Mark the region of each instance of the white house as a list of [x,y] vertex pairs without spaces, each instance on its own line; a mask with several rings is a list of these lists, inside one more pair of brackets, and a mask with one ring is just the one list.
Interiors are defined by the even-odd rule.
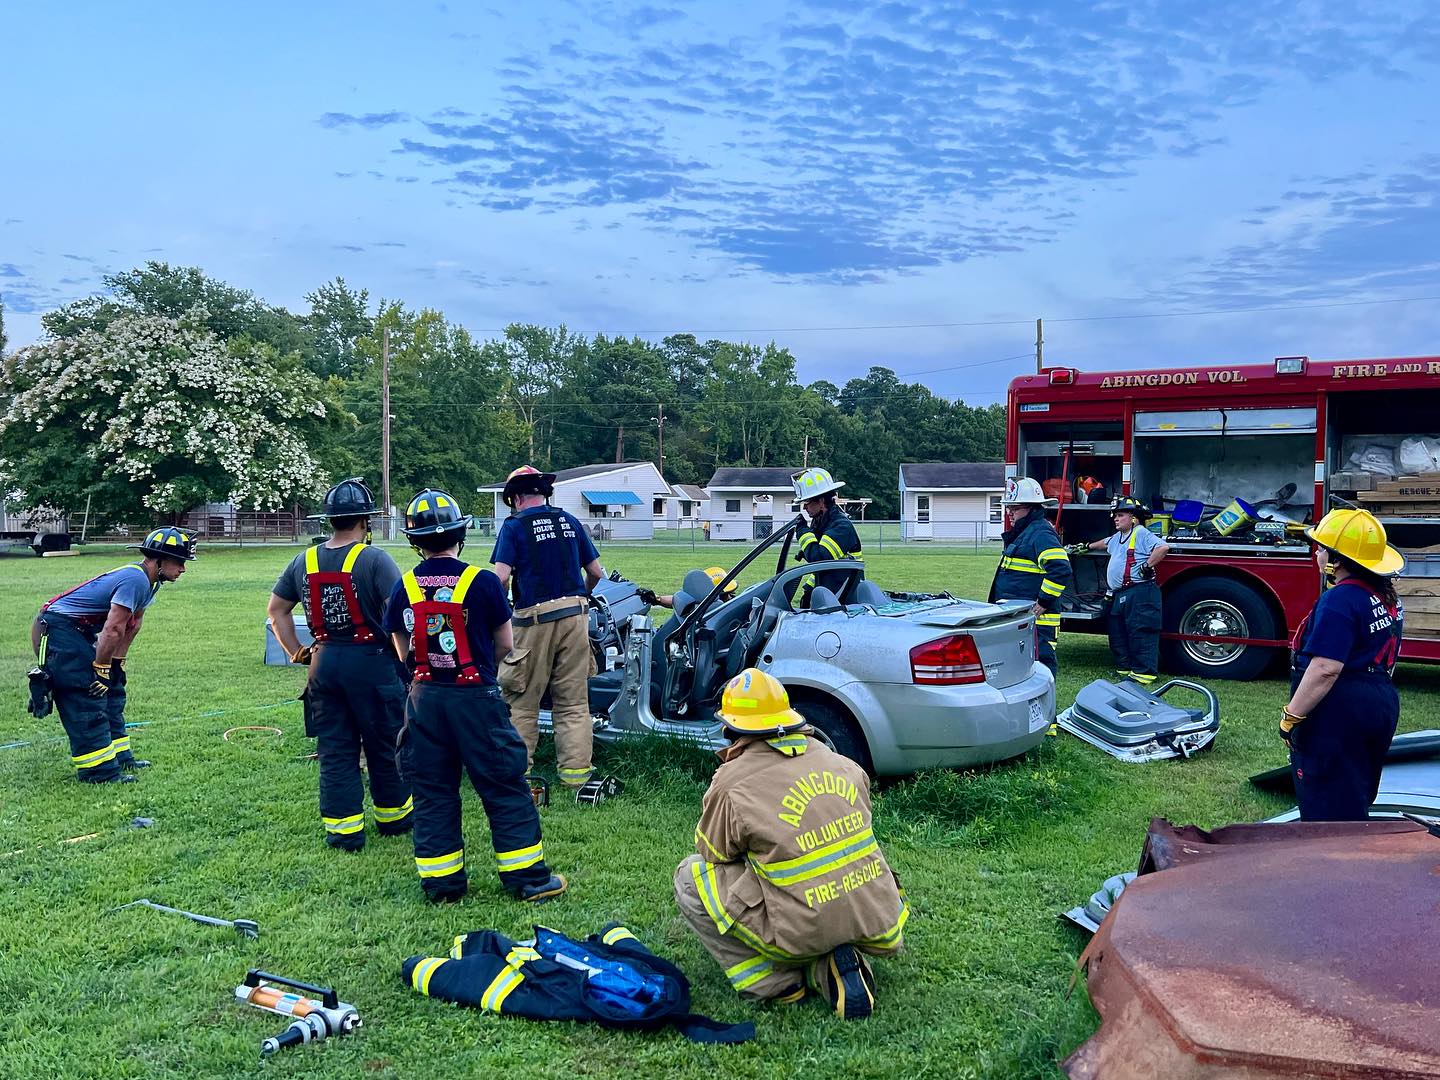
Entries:
[[754,541],[768,535],[776,522],[783,522],[793,515],[794,489],[791,477],[801,470],[785,467],[727,467],[718,469],[705,487],[709,504],[710,539]]
[[[598,539],[648,539],[654,536],[656,503],[673,497],[673,492],[652,461],[595,464],[555,471],[556,479],[551,504],[574,514]],[[502,500],[503,481],[480,487],[478,492],[492,494],[496,529],[510,512]]]
[[899,468],[902,536],[907,540],[952,539],[998,539],[1004,527],[1001,503],[1005,483],[1003,463],[975,462],[955,463],[927,462],[923,463],[902,463]]
[[703,520],[703,507],[706,497],[702,488],[697,485],[672,484],[671,495],[667,497],[656,496],[653,507],[655,529],[689,528]]

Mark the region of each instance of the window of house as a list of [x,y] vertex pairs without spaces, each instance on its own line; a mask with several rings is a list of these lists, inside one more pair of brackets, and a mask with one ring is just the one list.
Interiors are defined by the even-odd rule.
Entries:
[[606,504],[589,504],[590,513],[590,517],[600,519],[609,517],[608,508]]
[[931,497],[927,494],[922,494],[916,496],[916,503],[917,523],[922,524],[928,524],[930,521],[931,505]]
[[657,498],[653,500],[653,514],[657,516],[663,516],[665,512],[665,500],[662,498]]
[[679,516],[682,518],[688,518],[692,516],[693,510],[693,502],[686,500],[679,501]]
[[735,514],[740,513],[741,507],[741,499],[726,499],[725,506],[726,513]]
[[988,499],[989,505],[989,522],[992,524],[1003,524],[1003,519],[1002,496],[997,494],[991,494]]

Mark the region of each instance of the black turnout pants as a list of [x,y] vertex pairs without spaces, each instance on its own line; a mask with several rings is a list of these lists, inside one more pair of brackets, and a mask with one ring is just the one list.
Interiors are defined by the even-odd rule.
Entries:
[[1162,606],[1160,589],[1155,582],[1143,582],[1121,589],[1113,597],[1108,616],[1108,634],[1117,673],[1131,677],[1143,686],[1153,683],[1158,672]]
[[365,753],[373,811],[378,831],[389,836],[410,829],[413,805],[408,784],[401,777],[396,762],[396,744],[403,718],[405,691],[391,653],[379,644],[320,644],[311,662],[307,692],[309,732],[317,738],[320,770],[320,809],[328,845],[354,850],[364,847],[364,792],[359,761],[362,745]]
[[133,761],[124,727],[125,690],[123,672],[116,667],[117,683],[106,697],[91,697],[87,691],[94,679],[93,668],[99,625],[86,624],[62,615],[47,613],[42,617],[47,638],[45,649],[45,668],[50,678],[56,710],[69,739],[71,759],[80,780],[88,782],[104,782],[117,779],[124,765]]
[[[1381,672],[1358,673],[1344,672],[1327,695],[1292,732],[1290,762],[1302,821],[1365,820],[1378,792],[1383,764],[1398,724],[1400,699],[1388,675]],[[1299,673],[1292,676],[1292,695],[1299,682]]]
[[467,891],[460,790],[462,769],[468,774],[487,814],[500,881],[509,891],[549,881],[550,871],[544,859],[539,816],[526,778],[527,750],[510,720],[509,709],[496,686],[453,686],[417,680],[412,686],[406,706],[399,758],[403,773],[413,788],[415,803],[414,849],[417,871],[426,894],[433,899],[457,899]]

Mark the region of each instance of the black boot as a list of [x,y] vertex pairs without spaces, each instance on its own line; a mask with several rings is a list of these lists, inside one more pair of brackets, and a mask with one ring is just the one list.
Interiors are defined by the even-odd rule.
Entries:
[[543,903],[565,892],[568,887],[568,881],[563,875],[552,874],[548,881],[525,885],[511,891],[516,899],[530,903]]
[[812,963],[810,971],[810,983],[826,1000],[837,1016],[845,1020],[864,1019],[872,1014],[875,999],[873,975],[866,959],[850,943],[837,948],[830,954]]

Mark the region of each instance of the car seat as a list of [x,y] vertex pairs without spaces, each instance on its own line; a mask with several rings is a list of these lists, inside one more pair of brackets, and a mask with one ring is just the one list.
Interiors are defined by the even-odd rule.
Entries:
[[820,614],[831,613],[842,610],[842,606],[834,592],[824,587],[817,586],[811,590],[808,608],[810,612]]
[[891,602],[887,594],[878,586],[867,579],[861,579],[854,586],[852,600],[856,603],[878,608],[886,605]]

